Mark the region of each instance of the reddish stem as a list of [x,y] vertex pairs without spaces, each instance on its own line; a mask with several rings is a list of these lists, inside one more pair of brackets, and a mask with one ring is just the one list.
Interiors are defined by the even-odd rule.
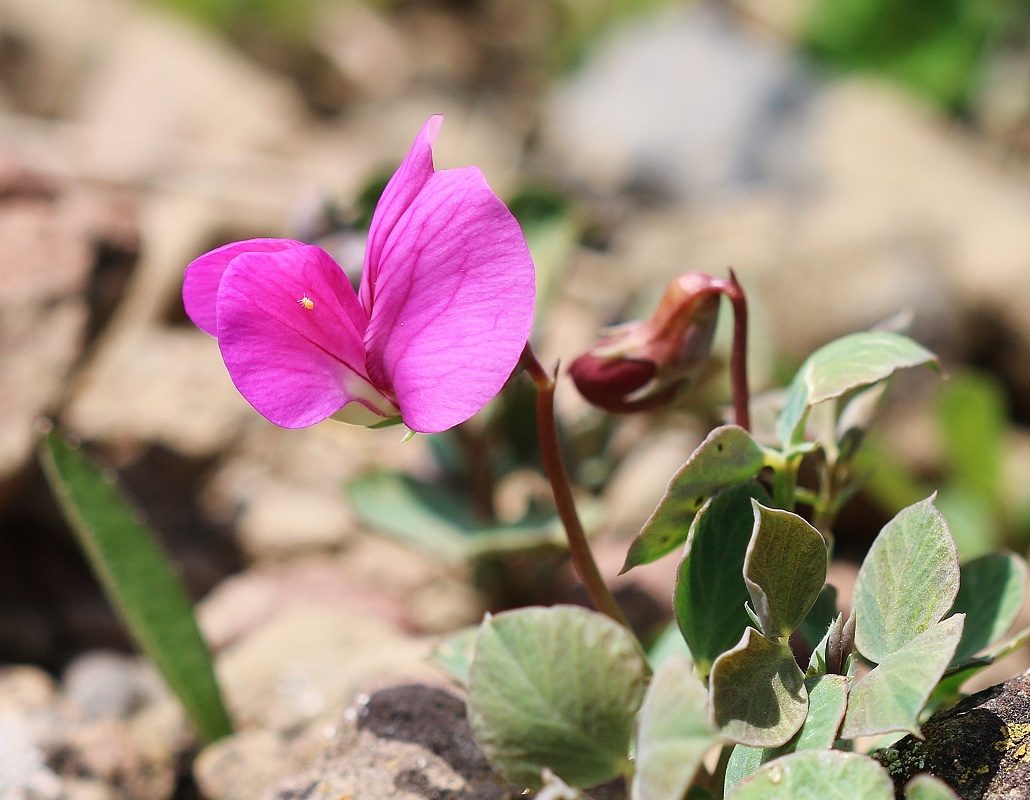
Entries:
[[734,313],[734,335],[731,354],[730,372],[735,420],[738,426],[750,431],[749,398],[749,387],[747,373],[747,349],[748,315],[746,298],[743,289],[739,283],[734,272],[730,269],[730,280],[721,282],[720,290],[731,302]]
[[571,484],[560,448],[554,406],[555,374],[550,374],[543,368],[528,342],[522,354],[521,363],[537,388],[537,422],[539,443],[545,471],[551,485],[557,512],[564,526],[575,571],[584,585],[596,609],[629,629],[629,624],[613,595],[603,580],[591,552],[576,509]]

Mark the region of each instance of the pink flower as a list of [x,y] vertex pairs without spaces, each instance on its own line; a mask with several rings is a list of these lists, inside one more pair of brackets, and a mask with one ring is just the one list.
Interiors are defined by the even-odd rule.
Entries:
[[196,325],[216,337],[229,374],[242,395],[268,420],[287,429],[309,426],[330,417],[369,426],[400,418],[411,430],[428,433],[446,430],[468,419],[498,393],[517,364],[531,329],[535,286],[534,267],[519,225],[474,167],[435,172],[431,147],[441,126],[442,115],[429,119],[382,195],[371,222],[359,292],[355,293],[342,269],[323,249],[287,239],[257,239],[225,245],[198,258],[187,267],[183,287],[185,309]]

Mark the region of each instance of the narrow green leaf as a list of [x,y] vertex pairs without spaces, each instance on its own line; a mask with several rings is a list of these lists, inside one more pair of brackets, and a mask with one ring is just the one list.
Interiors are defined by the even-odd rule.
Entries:
[[586,788],[614,778],[626,769],[630,738],[648,674],[647,664],[632,634],[606,616],[575,606],[559,606],[551,608],[529,607],[488,617],[481,626],[469,678],[468,717],[477,742],[498,773],[519,785],[540,788],[542,770],[547,767],[569,784]]
[[479,631],[479,626],[467,626],[445,636],[434,646],[429,655],[430,661],[461,687],[467,688],[470,667],[475,653],[475,646]]
[[1022,558],[1014,554],[992,553],[972,560],[962,565],[959,589],[952,612],[965,614],[967,620],[961,641],[954,657],[953,665],[962,664],[1004,636],[1015,622],[1023,605],[1027,576],[1027,564]]
[[735,646],[750,623],[750,618],[744,608],[750,596],[743,578],[743,567],[746,550],[753,528],[752,498],[768,503],[767,494],[756,484],[746,484],[725,490],[712,498],[694,520],[678,571],[674,597],[674,609],[678,623],[694,659],[698,675],[705,681],[715,659],[723,652]]
[[47,435],[39,453],[47,480],[108,598],[143,653],[152,660],[205,739],[213,740],[233,732],[215,676],[210,654],[199,630],[186,592],[168,558],[111,479],[54,429]]
[[452,563],[462,563],[484,555],[525,550],[536,547],[565,545],[564,532],[554,514],[540,515],[512,525],[485,526],[478,521],[465,499],[444,489],[401,474],[385,471],[375,471],[360,476],[348,483],[347,492],[355,511],[364,522],[392,538],[428,552],[438,559]]
[[747,549],[743,572],[753,607],[760,621],[763,633],[769,638],[787,638],[802,621],[814,604],[825,581],[828,555],[823,536],[813,527],[793,512],[765,507],[753,500],[754,530]]
[[767,763],[752,775],[738,784],[726,800],[861,800],[894,800],[894,785],[886,770],[870,758],[858,754],[832,751],[808,751],[791,754]]
[[904,335],[886,331],[868,331],[849,335],[821,347],[806,360],[792,382],[789,395],[777,421],[777,435],[784,446],[789,447],[800,441],[804,421],[810,408],[815,404],[840,397],[852,390],[876,383],[889,377],[898,370],[928,363],[936,363],[936,355]]
[[916,776],[905,785],[904,792],[905,800],[960,800],[958,795],[946,784],[937,778],[927,773],[924,773]]
[[636,764],[631,795],[634,800],[682,800],[706,752],[719,740],[711,726],[707,705],[707,692],[695,675],[689,658],[678,653],[667,658],[652,680],[645,696],[639,720],[636,753]]
[[935,688],[925,709],[932,713],[955,704],[963,697],[961,688],[972,677],[1003,658],[1026,646],[1030,641],[1030,627],[1021,630],[1012,636],[988,648],[977,657],[958,666],[951,666]]
[[733,424],[714,429],[672,478],[660,503],[630,547],[622,572],[643,564],[650,563],[675,550],[686,540],[692,520],[708,498],[719,490],[749,481],[757,475],[764,466],[764,455],[762,449],[744,429]]
[[727,767],[725,781],[726,794],[738,782],[755,771],[763,764],[788,753],[805,750],[830,750],[836,741],[847,703],[848,679],[840,675],[824,675],[805,679],[809,699],[808,714],[800,730],[785,745],[775,748],[760,748],[737,745],[732,751]]
[[880,664],[860,680],[851,691],[841,737],[849,739],[899,731],[919,735],[919,714],[944,674],[961,637],[964,617],[960,614],[936,624],[900,649],[885,657]]
[[903,510],[882,529],[869,551],[859,571],[854,596],[854,605],[857,617],[856,646],[861,654],[875,663],[879,663],[940,621],[952,606],[958,590],[959,568],[955,545],[943,516],[935,509],[932,497]]
[[767,639],[750,626],[737,646],[721,655],[713,664],[710,681],[711,691],[711,710],[713,721],[726,737],[740,743],[758,747],[775,747],[785,744],[800,728],[806,717],[809,702],[803,676],[787,644]]

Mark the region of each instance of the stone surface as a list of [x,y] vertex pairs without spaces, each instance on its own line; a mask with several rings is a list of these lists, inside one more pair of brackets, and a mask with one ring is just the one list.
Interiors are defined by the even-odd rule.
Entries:
[[970,696],[952,708],[934,715],[922,728],[923,739],[908,735],[876,756],[891,774],[900,795],[903,784],[918,772],[927,771],[946,782],[963,800],[1024,800],[1030,797],[1030,760],[1026,757],[1030,746],[1030,676],[1023,675]]
[[744,28],[715,4],[699,4],[625,25],[598,47],[586,64],[554,92],[546,105],[545,138],[563,172],[604,191],[635,188],[674,198],[714,198],[773,180],[792,180],[800,167],[801,153],[796,144],[797,130],[808,100],[810,85],[789,50]]

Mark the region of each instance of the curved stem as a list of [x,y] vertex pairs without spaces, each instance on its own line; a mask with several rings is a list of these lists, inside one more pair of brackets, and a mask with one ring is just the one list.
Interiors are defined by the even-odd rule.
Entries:
[[521,362],[525,370],[533,380],[537,390],[537,421],[540,450],[546,474],[551,485],[557,511],[565,529],[572,561],[577,574],[584,585],[596,609],[629,629],[629,625],[617,602],[602,578],[591,552],[575,506],[570,479],[560,450],[554,406],[555,376],[545,371],[528,342],[522,354]]
[[747,348],[748,316],[746,296],[732,269],[729,271],[730,277],[722,289],[723,294],[729,298],[733,307],[734,315],[734,332],[730,366],[733,401],[736,424],[750,432],[749,399],[749,387],[747,373]]

